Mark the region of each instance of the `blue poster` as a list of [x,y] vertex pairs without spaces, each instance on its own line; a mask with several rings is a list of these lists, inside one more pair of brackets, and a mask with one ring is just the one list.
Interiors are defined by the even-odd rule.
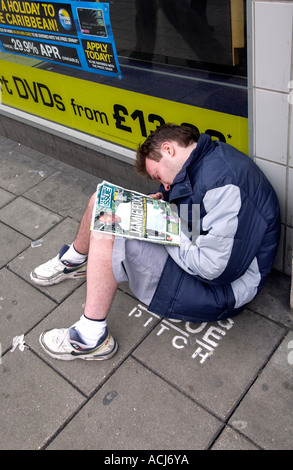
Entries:
[[0,0],[0,49],[5,52],[23,55],[57,63],[91,72],[122,78],[117,56],[115,44],[110,22],[109,4],[92,2],[76,1],[67,1],[59,2],[54,0],[50,2],[15,0]]

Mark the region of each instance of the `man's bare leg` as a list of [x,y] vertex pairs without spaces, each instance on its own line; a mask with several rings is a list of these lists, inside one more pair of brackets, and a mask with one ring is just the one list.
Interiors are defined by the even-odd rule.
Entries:
[[89,251],[90,230],[92,215],[92,213],[94,206],[96,194],[93,195],[90,200],[84,213],[81,221],[79,227],[75,240],[73,244],[75,248],[78,252],[82,254],[87,255]]
[[81,254],[88,255],[87,266],[86,303],[84,313],[76,324],[69,328],[54,329],[41,334],[40,341],[43,348],[48,354],[57,359],[70,360],[78,358],[89,360],[101,360],[110,358],[116,353],[118,346],[116,340],[108,333],[106,317],[109,311],[118,286],[114,277],[112,267],[112,257],[114,238],[110,235],[90,231],[92,212],[96,195],[93,195],[83,215],[76,238],[73,244],[74,248]]
[[105,319],[110,308],[118,286],[115,280],[112,269],[112,255],[114,239],[112,236],[90,231],[92,213],[95,201],[95,193],[91,198],[83,215],[73,246],[79,253],[88,255],[87,266],[87,287],[85,313],[87,318],[96,320]]
[[109,311],[118,286],[114,277],[112,267],[112,256],[114,237],[96,232],[92,232],[90,236],[87,270],[86,303],[84,312],[87,318],[94,320],[98,320],[105,319]]

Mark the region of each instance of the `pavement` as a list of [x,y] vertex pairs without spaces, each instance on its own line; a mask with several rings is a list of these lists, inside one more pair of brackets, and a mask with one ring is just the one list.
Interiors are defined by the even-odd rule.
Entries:
[[[133,455],[140,450],[167,454],[166,464],[174,463],[172,455],[188,457],[193,450],[291,450],[293,446],[293,423],[292,419],[293,397],[293,313],[290,309],[290,278],[274,270],[264,288],[241,314],[232,319],[211,323],[194,324],[187,322],[166,320],[153,314],[133,296],[126,285],[120,285],[108,317],[109,329],[119,342],[119,352],[109,361],[93,362],[78,361],[64,362],[52,359],[43,352],[38,341],[40,333],[47,329],[69,326],[80,318],[85,300],[85,281],[69,280],[56,286],[41,288],[32,284],[29,275],[33,268],[55,256],[63,243],[72,243],[88,200],[100,179],[4,137],[0,137],[0,235],[1,239],[0,270],[0,450],[103,450],[104,463],[118,463],[119,451],[127,451],[125,455]],[[24,344],[16,340],[24,334]],[[163,460],[146,463],[164,464]]]

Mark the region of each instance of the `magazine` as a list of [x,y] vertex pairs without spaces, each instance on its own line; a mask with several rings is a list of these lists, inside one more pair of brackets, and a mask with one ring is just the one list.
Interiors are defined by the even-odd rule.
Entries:
[[136,238],[151,242],[177,246],[180,244],[180,219],[177,213],[171,205],[167,202],[159,199],[155,199],[135,191],[128,190],[105,181],[96,187],[97,189],[96,199],[92,219],[91,230],[110,233],[128,238]]

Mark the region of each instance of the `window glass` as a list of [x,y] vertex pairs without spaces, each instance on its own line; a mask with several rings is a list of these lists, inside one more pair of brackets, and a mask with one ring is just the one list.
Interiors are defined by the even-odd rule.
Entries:
[[113,0],[110,5],[112,27],[115,33],[116,45],[119,55],[155,63],[174,65],[190,68],[196,68],[234,74],[246,75],[245,26],[245,0]]
[[246,0],[110,0],[110,18],[120,65],[124,78],[119,79],[88,72],[51,62],[45,62],[11,54],[0,53],[0,58],[47,70],[122,89],[216,111],[247,117],[246,12]]

